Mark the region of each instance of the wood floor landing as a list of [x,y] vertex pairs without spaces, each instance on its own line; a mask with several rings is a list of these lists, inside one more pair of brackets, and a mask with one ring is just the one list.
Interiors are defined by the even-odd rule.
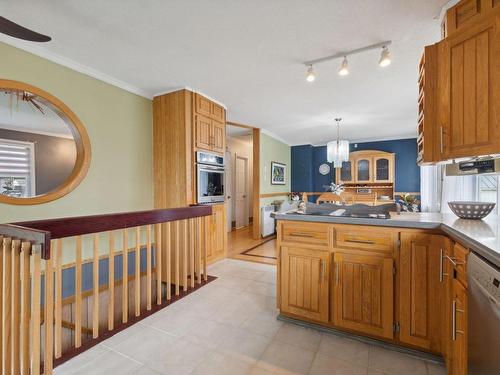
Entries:
[[275,236],[270,236],[265,238],[253,239],[252,227],[245,227],[245,228],[234,230],[228,234],[228,257],[230,258],[255,262],[276,265],[276,243]]

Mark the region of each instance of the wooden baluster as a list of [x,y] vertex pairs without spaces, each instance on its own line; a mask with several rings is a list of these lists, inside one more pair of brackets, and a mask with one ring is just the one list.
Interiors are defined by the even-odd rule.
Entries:
[[191,288],[194,288],[195,282],[195,254],[194,256],[195,248],[195,240],[196,242],[194,227],[194,219],[189,219],[189,251],[190,269],[189,274],[190,272],[190,284]]
[[196,217],[196,266],[198,279],[197,280],[198,284],[201,284],[202,280],[202,272],[201,274],[202,263],[201,259],[202,259],[201,255],[202,243],[202,229],[203,219],[202,217],[198,217],[197,219]]
[[54,350],[55,358],[60,358],[62,355],[62,308],[63,310],[62,301],[62,240],[58,238],[55,242],[55,265],[56,269],[55,278],[55,310],[54,314],[55,322],[55,346]]
[[[0,295],[0,372],[3,372],[3,316],[3,299]],[[4,267],[3,266],[4,262],[3,253],[3,243],[4,237],[0,235],[0,291],[3,296],[3,271]]]
[[32,329],[31,337],[32,339],[31,364],[31,375],[40,375],[40,365],[41,325],[41,305],[41,250],[40,245],[35,245],[33,248],[33,265],[32,288],[31,286],[32,294],[31,321]]
[[95,233],[93,237],[93,297],[92,328],[93,332],[92,335],[94,339],[99,337],[99,332],[99,234]]
[[2,330],[2,340],[3,346],[2,345],[3,358],[3,370],[2,374],[11,374],[12,368],[11,356],[12,340],[11,322],[12,316],[11,304],[12,292],[12,267],[11,269],[12,261],[11,257],[12,255],[12,242],[11,238],[3,238],[3,275],[4,279],[3,283],[2,300],[3,311]]
[[207,276],[207,247],[212,245],[209,243],[210,239],[209,231],[211,231],[210,222],[211,217],[206,215],[205,220],[205,245],[203,249],[202,250],[203,273],[204,280],[207,281],[208,277]]
[[175,220],[175,244],[174,248],[175,260],[175,295],[179,295],[180,293],[180,264],[179,257],[180,251],[179,253],[180,243],[180,224],[178,219],[176,222]]
[[114,255],[114,232],[110,230],[109,235],[109,254],[108,265],[109,265],[108,272],[108,298],[109,296],[108,303],[108,330],[110,331],[114,329]]
[[20,272],[21,276],[21,314],[20,312],[21,317],[20,336],[22,348],[21,352],[22,374],[25,375],[29,375],[30,371],[30,292],[30,262],[31,242],[23,242],[21,246],[21,268]]
[[12,331],[12,370],[14,375],[20,374],[20,262],[21,240],[13,240],[12,243]]
[[156,266],[155,264],[156,270],[156,280],[157,286],[156,284],[157,294],[157,305],[161,305],[162,301],[162,279],[161,281],[162,273],[161,275],[162,267],[162,232],[161,234],[162,227],[162,223],[156,224],[155,229],[155,236],[156,238],[155,242],[156,256],[155,260]]
[[183,220],[183,245],[182,249],[183,261],[183,290],[185,293],[188,289],[188,253],[189,249],[188,230],[188,220]]
[[45,260],[45,322],[45,335],[44,358],[44,374],[51,374],[53,366],[53,348],[54,342],[53,338],[54,318],[54,280],[53,259],[52,256]]
[[167,222],[166,225],[166,237],[164,242],[166,246],[166,277],[167,281],[166,290],[166,296],[168,302],[171,298],[171,288],[172,284],[171,279],[171,270],[172,272],[171,263],[171,222]]
[[135,316],[140,316],[140,290],[141,286],[140,277],[140,227],[136,227],[136,234],[135,257],[135,280],[134,284],[135,288]]
[[151,310],[152,300],[152,269],[151,238],[151,225],[146,225],[146,244],[147,242],[146,249],[147,252],[146,257],[146,288],[147,310]]
[[75,347],[78,348],[81,346],[82,338],[82,328],[82,287],[82,236],[76,236],[76,244],[75,267]]
[[123,229],[122,264],[123,265],[122,270],[122,322],[124,323],[128,322],[129,308],[129,300],[128,295],[129,297],[128,280],[128,228]]

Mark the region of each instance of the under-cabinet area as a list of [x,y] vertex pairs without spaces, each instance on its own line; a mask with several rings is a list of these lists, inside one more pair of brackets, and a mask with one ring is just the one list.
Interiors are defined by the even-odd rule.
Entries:
[[443,356],[450,375],[467,374],[467,281],[465,271],[468,249],[450,239],[439,230],[430,230],[279,220],[277,245],[278,249],[277,303],[282,315],[403,346],[409,348]]

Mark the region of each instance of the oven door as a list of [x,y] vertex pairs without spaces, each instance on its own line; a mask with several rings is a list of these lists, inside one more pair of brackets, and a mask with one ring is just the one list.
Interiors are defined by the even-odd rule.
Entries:
[[224,168],[200,164],[197,164],[197,203],[205,203],[224,202],[225,196],[224,197],[225,174]]

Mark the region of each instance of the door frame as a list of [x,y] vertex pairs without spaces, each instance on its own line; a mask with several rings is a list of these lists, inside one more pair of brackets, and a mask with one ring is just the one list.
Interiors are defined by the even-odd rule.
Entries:
[[[245,222],[249,221],[248,197],[248,192],[249,188],[248,184],[249,178],[248,167],[249,169],[249,161],[248,157],[239,155],[235,153],[234,171],[233,176],[234,183],[232,187],[234,190],[234,194],[231,195],[234,197],[234,211],[235,223],[236,229],[239,229],[237,225],[237,214],[238,210],[236,208],[237,204],[236,191],[236,178],[237,174],[236,171],[238,163],[237,164],[238,159],[244,160],[245,164],[245,171],[244,169],[245,177],[245,201],[246,199],[245,208],[245,213],[246,217]],[[243,227],[249,226],[248,224]]]
[[252,126],[238,123],[230,121],[226,121],[226,125],[229,125],[244,128],[251,129],[253,137],[252,136],[253,144],[253,192],[252,196],[253,202],[252,214],[253,218],[252,228],[253,238],[256,239],[260,239],[260,135],[261,131],[259,128]]

